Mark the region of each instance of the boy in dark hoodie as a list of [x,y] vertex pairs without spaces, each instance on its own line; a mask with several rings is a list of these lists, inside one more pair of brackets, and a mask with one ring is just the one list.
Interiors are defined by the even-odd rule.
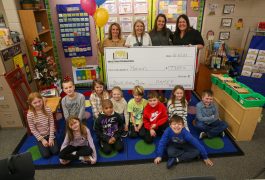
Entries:
[[118,151],[119,152],[123,151],[124,147],[124,144],[122,140],[121,135],[123,128],[123,122],[119,114],[113,111],[113,105],[111,101],[112,100],[106,99],[102,101],[102,106],[103,112],[100,113],[95,125],[95,130],[100,142],[100,146],[105,154],[109,154],[114,150]]
[[155,91],[150,91],[148,95],[148,103],[144,109],[143,116],[143,120],[145,131],[144,141],[147,143],[151,143],[153,142],[153,138],[157,136],[161,136],[165,130],[168,126],[168,118],[167,109],[164,104],[159,101],[159,96],[157,92]]

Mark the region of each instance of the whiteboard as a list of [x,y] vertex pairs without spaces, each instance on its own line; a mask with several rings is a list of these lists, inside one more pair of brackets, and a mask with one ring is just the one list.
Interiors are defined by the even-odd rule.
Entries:
[[151,47],[136,47],[128,48],[124,47],[118,48],[105,48],[105,64],[107,83],[107,88],[111,89],[115,86],[120,86],[122,89],[127,90],[132,89],[135,85],[140,85],[144,87],[144,89],[158,89],[171,90],[176,85],[182,85],[185,89],[190,90],[194,89],[195,72],[196,58],[196,46],[153,46]]

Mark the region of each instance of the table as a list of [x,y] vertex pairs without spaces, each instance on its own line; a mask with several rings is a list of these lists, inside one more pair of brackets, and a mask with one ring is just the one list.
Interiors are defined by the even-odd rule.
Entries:
[[45,98],[45,102],[46,106],[49,106],[47,107],[51,108],[53,114],[54,113],[57,111],[58,105],[59,107],[61,97],[47,97],[49,98]]

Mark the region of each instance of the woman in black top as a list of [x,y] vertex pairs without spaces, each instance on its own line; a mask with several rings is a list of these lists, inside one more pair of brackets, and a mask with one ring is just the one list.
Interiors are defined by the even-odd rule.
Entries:
[[170,29],[169,30],[166,26],[167,20],[165,15],[163,14],[158,14],[155,20],[154,28],[149,32],[150,38],[151,36],[152,45],[155,46],[159,46],[172,45],[172,42],[173,34]]
[[189,20],[187,16],[188,15],[182,14],[177,18],[176,25],[176,30],[173,37],[173,45],[196,45],[197,47],[197,49],[202,49],[204,46],[204,42],[202,37],[199,31],[196,30],[191,27],[190,26]]
[[[176,25],[176,30],[173,37],[173,45],[196,45],[198,50],[203,48],[204,46],[204,42],[202,37],[199,31],[196,30],[191,27],[190,26],[189,20],[187,16],[188,15],[182,14],[177,18]],[[190,90],[187,90],[185,91],[186,99],[188,102],[191,100],[191,96],[192,94]],[[197,65],[197,62],[196,63]]]

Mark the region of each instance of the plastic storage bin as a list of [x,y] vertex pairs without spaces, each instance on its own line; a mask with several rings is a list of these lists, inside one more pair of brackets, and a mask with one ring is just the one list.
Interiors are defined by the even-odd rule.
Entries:
[[[262,95],[258,93],[252,93],[250,94],[240,94],[239,97],[238,101],[242,106],[247,107],[262,107],[265,103],[265,97]],[[249,98],[250,97],[257,98],[257,100],[249,100],[245,98]]]

